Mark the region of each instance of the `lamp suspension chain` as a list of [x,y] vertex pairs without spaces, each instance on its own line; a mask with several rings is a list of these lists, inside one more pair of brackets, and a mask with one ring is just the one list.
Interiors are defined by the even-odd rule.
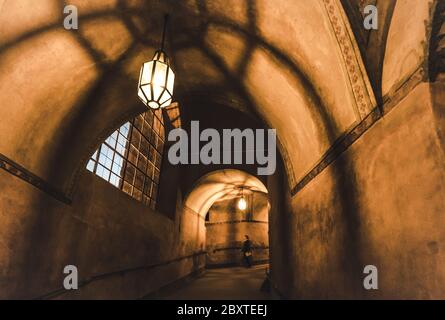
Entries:
[[164,16],[164,23],[162,35],[161,46],[161,50],[164,51],[165,43],[165,38],[167,26],[168,21],[169,17],[168,13],[167,15],[166,13]]

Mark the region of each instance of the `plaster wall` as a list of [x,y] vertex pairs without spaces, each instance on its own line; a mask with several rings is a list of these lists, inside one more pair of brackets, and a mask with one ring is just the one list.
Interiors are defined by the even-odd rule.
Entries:
[[[281,230],[282,234],[271,237],[272,267],[272,277],[281,294],[294,298],[356,298],[445,299],[445,256],[444,251],[445,229],[437,226],[443,226],[445,201],[442,195],[445,190],[444,156],[434,123],[434,117],[430,100],[429,84],[421,83],[391,111],[371,128],[332,164],[299,192],[287,200],[287,215],[281,214],[271,220],[271,230]],[[365,265],[375,265],[378,269],[379,290],[366,291],[363,287],[363,270]],[[280,274],[285,263],[292,274],[285,282]],[[282,244],[289,241],[287,250],[281,250]]]
[[177,217],[174,221],[134,200],[105,181],[85,171],[80,178],[80,186],[73,199],[73,205],[66,205],[54,200],[32,186],[0,169],[0,219],[1,223],[0,244],[0,298],[37,298],[62,289],[64,276],[63,270],[66,265],[74,265],[78,268],[79,283],[87,282],[76,291],[62,291],[53,298],[73,299],[82,298],[99,298],[117,299],[139,298],[154,291],[203,267],[205,262],[204,255],[193,255],[203,251],[204,241],[204,220],[194,213],[177,211]]

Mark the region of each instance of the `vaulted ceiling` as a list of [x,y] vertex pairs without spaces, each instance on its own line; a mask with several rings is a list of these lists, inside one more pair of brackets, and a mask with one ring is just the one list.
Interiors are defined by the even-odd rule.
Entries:
[[350,23],[350,9],[345,11],[340,0],[214,0],[210,1],[198,0],[105,0],[101,1],[73,0],[68,2],[79,9],[79,30],[64,30],[63,25],[63,9],[66,3],[58,0],[0,0],[0,98],[0,152],[66,191],[72,190],[76,174],[99,143],[120,124],[143,110],[144,106],[137,100],[136,86],[141,64],[150,59],[159,46],[164,13],[169,13],[170,19],[167,42],[167,53],[171,56],[176,76],[175,99],[187,109],[187,104],[215,102],[249,113],[271,128],[276,128],[289,180],[292,185],[305,175],[338,137],[362,120],[376,105],[374,91],[368,78],[367,62],[362,59],[362,44],[356,41],[356,23]]
[[247,190],[249,192],[257,192],[267,194],[268,192],[266,187],[258,178],[239,170],[228,169],[226,170],[219,170],[208,174],[199,179],[190,193],[185,197],[185,206],[203,216],[205,216],[215,201],[223,199],[229,199],[240,195],[242,189]]

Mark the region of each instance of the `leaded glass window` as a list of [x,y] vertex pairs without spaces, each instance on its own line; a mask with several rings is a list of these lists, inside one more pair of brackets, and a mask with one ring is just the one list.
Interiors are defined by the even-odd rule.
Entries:
[[150,110],[136,117],[131,121],[124,124],[106,139],[91,157],[87,165],[87,169],[123,191],[137,200],[154,209],[156,205],[164,144],[164,124],[161,110]]

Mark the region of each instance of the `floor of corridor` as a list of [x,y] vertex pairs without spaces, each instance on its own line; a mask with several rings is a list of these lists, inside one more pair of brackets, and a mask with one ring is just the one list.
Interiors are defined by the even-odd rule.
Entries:
[[251,300],[263,300],[270,299],[270,295],[266,292],[262,292],[260,289],[265,279],[267,265],[257,265],[249,269],[241,267],[214,269],[207,269],[204,274],[185,285],[174,292],[167,294],[160,299],[177,300]]

